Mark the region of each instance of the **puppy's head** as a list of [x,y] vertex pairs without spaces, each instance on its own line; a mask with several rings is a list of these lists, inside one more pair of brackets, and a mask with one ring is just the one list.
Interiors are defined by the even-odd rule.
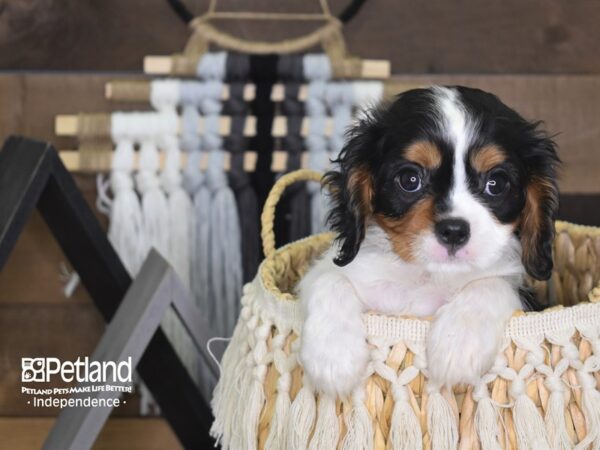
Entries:
[[373,111],[351,130],[348,141],[339,158],[339,168],[326,174],[334,203],[328,220],[337,233],[340,247],[335,263],[343,266],[352,261],[359,250],[368,223],[375,222],[386,232],[394,250],[403,260],[420,264],[432,271],[456,272],[490,268],[506,255],[506,249],[520,241],[523,266],[532,277],[542,280],[550,276],[552,268],[551,246],[554,233],[553,221],[558,205],[556,168],[559,163],[554,142],[538,129],[538,123],[528,122],[494,96],[479,90],[462,87],[434,87],[404,92],[392,103]]

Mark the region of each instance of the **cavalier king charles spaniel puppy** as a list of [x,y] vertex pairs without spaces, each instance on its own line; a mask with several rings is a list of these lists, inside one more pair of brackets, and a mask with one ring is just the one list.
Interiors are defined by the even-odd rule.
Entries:
[[554,142],[539,127],[539,123],[528,122],[493,95],[470,87],[434,87],[403,92],[390,104],[381,106],[367,114],[353,127],[335,169],[324,176],[333,200],[328,222],[337,234],[335,243],[309,270],[297,288],[305,318],[301,339],[300,362],[317,391],[346,397],[361,383],[370,357],[362,315],[366,312],[432,318],[427,347],[429,379],[438,385],[473,384],[490,368],[501,347],[506,322],[517,309],[532,309],[524,294],[524,275],[546,281],[552,273],[552,244],[558,200],[556,173],[559,163]]

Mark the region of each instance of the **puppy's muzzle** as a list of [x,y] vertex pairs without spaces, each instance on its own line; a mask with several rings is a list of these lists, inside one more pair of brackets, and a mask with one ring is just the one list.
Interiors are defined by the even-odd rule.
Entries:
[[462,219],[454,218],[449,218],[440,221],[435,224],[435,234],[438,241],[448,250],[449,254],[453,254],[467,242],[470,236],[470,227],[468,222]]

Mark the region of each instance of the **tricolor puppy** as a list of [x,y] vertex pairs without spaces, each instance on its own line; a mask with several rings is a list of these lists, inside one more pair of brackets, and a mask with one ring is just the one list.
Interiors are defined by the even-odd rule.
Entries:
[[436,384],[473,383],[491,367],[501,345],[505,324],[515,310],[529,307],[521,298],[525,273],[538,280],[548,280],[552,270],[551,249],[558,198],[555,174],[559,162],[553,141],[534,123],[528,122],[490,93],[463,87],[436,87],[408,91],[398,96],[393,103],[375,110],[352,129],[336,170],[325,175],[334,203],[328,220],[338,236],[335,244],[309,271],[298,288],[305,316],[300,357],[305,371],[318,391],[345,396],[361,383],[369,357],[365,329],[361,316],[365,311],[433,318],[427,345],[429,378]]

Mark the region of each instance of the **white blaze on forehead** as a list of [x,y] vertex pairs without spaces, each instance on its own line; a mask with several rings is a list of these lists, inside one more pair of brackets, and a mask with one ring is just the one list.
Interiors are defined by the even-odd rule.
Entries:
[[441,121],[442,129],[448,140],[452,145],[454,154],[453,179],[453,184],[450,196],[453,211],[457,206],[459,198],[469,193],[467,186],[467,180],[465,167],[468,148],[475,131],[475,126],[466,109],[459,99],[458,92],[454,89],[443,87],[434,87],[433,90],[435,97],[436,104]]

